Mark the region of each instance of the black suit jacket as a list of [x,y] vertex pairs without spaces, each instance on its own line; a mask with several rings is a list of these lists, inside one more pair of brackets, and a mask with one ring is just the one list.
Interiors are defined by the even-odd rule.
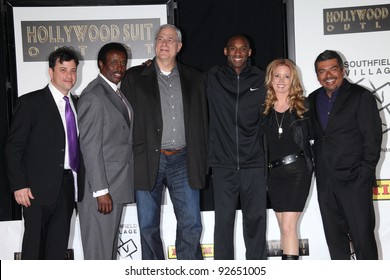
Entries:
[[[58,196],[61,188],[64,166],[65,144],[65,133],[60,114],[48,86],[44,88],[24,95],[18,98],[15,108],[11,125],[7,140],[5,152],[7,165],[7,171],[10,183],[11,192],[27,187],[31,188],[35,203],[42,205],[46,205],[54,203]],[[83,182],[84,175],[80,172],[78,179],[79,194],[82,194]]]
[[339,89],[337,98],[330,114],[328,124],[325,130],[322,128],[317,111],[317,97],[323,88],[318,89],[309,95],[312,111],[311,115],[314,132],[314,151],[316,166],[316,175],[318,180],[321,175],[321,170],[325,168],[338,179],[347,181],[354,180],[359,174],[363,175],[365,179],[375,180],[375,169],[380,157],[380,153],[382,137],[381,121],[374,95],[366,89],[358,85],[349,83],[345,78]]
[[[136,66],[128,69],[124,78],[121,83],[121,89],[131,104],[134,110],[134,145],[135,167],[135,190],[152,190],[156,181],[158,170],[163,126],[160,96],[156,70],[154,62],[147,66]],[[207,136],[208,130],[207,107],[203,77],[199,71],[179,63],[177,63],[178,70],[180,75],[183,103],[186,145],[188,154],[187,167],[190,186],[195,189],[200,189],[205,187],[205,181],[207,170]]]

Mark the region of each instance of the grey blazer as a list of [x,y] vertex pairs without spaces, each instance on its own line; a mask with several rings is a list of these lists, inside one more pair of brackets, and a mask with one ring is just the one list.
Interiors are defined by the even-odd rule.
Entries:
[[114,203],[127,203],[134,202],[134,182],[133,129],[133,111],[131,106],[128,101],[124,99],[130,111],[130,117],[126,107],[120,98],[107,83],[104,79],[99,76],[87,86],[82,93],[78,103],[78,120],[80,140],[80,147],[84,160],[86,172],[85,191],[84,200],[93,198],[92,192],[98,191],[104,189],[108,189]]

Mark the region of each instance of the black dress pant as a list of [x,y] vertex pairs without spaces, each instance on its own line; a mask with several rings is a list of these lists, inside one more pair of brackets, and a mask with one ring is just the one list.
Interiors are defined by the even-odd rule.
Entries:
[[22,246],[22,259],[29,260],[47,259],[52,260],[64,260],[68,246],[70,227],[70,223],[75,203],[74,181],[72,171],[64,172],[61,189],[58,198],[53,204],[47,205],[41,205],[31,200],[31,206],[23,208],[24,227],[25,227]]
[[350,240],[352,243],[353,249],[357,259],[362,260],[378,260],[378,253],[374,232],[375,226],[375,215],[372,198],[372,181],[370,176],[366,176],[365,172],[358,172],[357,177],[353,180],[347,181],[341,180],[332,175],[324,166],[319,163],[316,168],[316,174],[319,205],[320,209],[327,243],[331,258],[335,260],[346,260],[351,259],[351,253]]
[[246,248],[246,260],[267,259],[266,232],[266,186],[263,168],[235,169],[217,168],[213,168],[213,182],[214,194],[215,216],[214,241],[214,259],[218,260],[229,260],[234,259],[234,235],[235,215],[238,203],[240,201],[242,210],[243,222],[243,235]]

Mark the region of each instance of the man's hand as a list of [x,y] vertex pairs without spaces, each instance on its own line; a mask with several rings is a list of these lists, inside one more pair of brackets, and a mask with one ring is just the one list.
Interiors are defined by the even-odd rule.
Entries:
[[97,211],[103,214],[109,214],[112,210],[113,204],[111,195],[108,192],[107,194],[97,197],[98,208]]
[[142,65],[149,66],[152,64],[153,60],[152,59],[148,59],[148,60],[142,63]]
[[22,188],[24,189],[20,189],[14,192],[14,196],[17,203],[24,206],[24,207],[28,207],[31,206],[31,202],[30,199],[34,199],[34,196],[33,196],[30,188]]

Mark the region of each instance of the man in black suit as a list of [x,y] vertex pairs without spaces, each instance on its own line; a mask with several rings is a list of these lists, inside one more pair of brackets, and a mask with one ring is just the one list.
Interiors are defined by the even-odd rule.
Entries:
[[351,259],[350,240],[357,259],[378,259],[378,252],[374,233],[375,223],[375,216],[372,199],[372,188],[376,185],[375,170],[379,159],[382,138],[381,121],[374,95],[368,90],[356,84],[352,84],[344,78],[345,72],[342,59],[338,53],[334,51],[326,50],[318,56],[315,62],[315,68],[318,80],[322,87],[311,93],[309,97],[312,108],[312,120],[314,131],[314,141],[315,168],[319,203],[326,238],[330,253],[332,259]]
[[162,193],[165,185],[168,188],[177,220],[176,251],[177,259],[202,259],[200,240],[202,231],[199,190],[205,186],[207,151],[207,108],[202,74],[198,71],[176,61],[176,57],[182,46],[181,33],[175,26],[167,24],[161,26],[156,35],[155,42],[156,57],[151,64],[133,67],[128,70],[121,84],[121,89],[130,102],[134,110],[134,149],[136,202],[141,236],[142,259],[165,259],[160,232],[160,220]]
[[[7,164],[7,170],[11,188],[14,193],[16,202],[23,206],[24,228],[25,228],[22,246],[22,259],[65,259],[70,230],[70,223],[75,203],[76,193],[83,195],[82,186],[83,175],[79,171],[81,162],[77,140],[76,114],[73,97],[71,98],[70,90],[75,85],[77,78],[78,55],[71,49],[67,47],[62,47],[51,53],[48,57],[50,82],[45,88],[26,94],[18,98],[7,140],[5,152]],[[78,184],[74,184],[77,177]]]

